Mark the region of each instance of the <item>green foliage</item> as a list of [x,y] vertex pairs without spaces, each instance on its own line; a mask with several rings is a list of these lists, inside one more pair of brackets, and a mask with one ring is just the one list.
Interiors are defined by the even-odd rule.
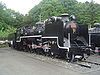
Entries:
[[16,30],[17,29],[13,27],[9,27],[9,25],[5,31],[0,31],[0,39],[4,40],[7,39],[9,38],[7,37],[12,37],[8,35],[11,34],[15,32]]
[[22,26],[23,24],[23,18],[24,16],[18,12],[13,11],[15,10],[8,9],[7,10],[6,5],[1,2],[0,3],[0,39],[7,38],[10,33],[14,33],[16,28]]
[[[100,4],[99,4],[92,2],[88,2],[88,1],[84,3],[78,2],[76,1],[78,0],[42,0],[41,2],[30,10],[29,13],[24,16],[18,12],[13,11],[15,10],[7,9],[6,5],[1,2],[0,3],[0,38],[5,38],[9,37],[8,35],[14,33],[16,29],[16,28],[21,27],[21,26],[30,24],[31,25],[36,25],[34,24],[40,20],[44,20],[52,16],[58,16],[63,13],[67,13],[71,15],[71,14],[76,15],[77,19],[77,22],[80,23],[86,24],[89,25],[93,25],[94,22],[100,22]],[[13,36],[10,36],[10,38],[11,37]]]
[[[76,15],[78,23],[88,24],[89,25],[93,25],[94,22],[100,22],[100,4],[99,4],[92,2],[86,2],[84,3],[78,2],[75,0],[42,0],[39,4],[30,10],[26,20],[27,22],[28,24],[28,22],[34,25],[36,22],[40,20],[40,17],[42,20],[46,20],[45,19],[50,17],[51,16],[58,16],[63,13],[67,13]],[[40,16],[41,14],[41,17]]]

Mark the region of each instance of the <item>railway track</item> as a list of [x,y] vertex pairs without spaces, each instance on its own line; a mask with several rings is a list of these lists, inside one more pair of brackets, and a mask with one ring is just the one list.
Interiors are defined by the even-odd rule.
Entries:
[[73,62],[72,64],[76,64],[82,67],[91,68],[92,68],[91,65],[93,65],[100,66],[100,63],[88,61],[81,61],[77,62]]

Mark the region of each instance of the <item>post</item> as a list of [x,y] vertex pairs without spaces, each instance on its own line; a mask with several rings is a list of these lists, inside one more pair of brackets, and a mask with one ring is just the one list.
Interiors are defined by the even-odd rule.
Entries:
[[91,34],[89,32],[89,47],[91,47]]
[[[89,47],[91,47],[91,32],[87,32],[89,33]],[[89,30],[91,27],[91,25],[89,25],[88,28]]]
[[68,33],[68,47],[70,48],[71,47],[70,44],[70,33]]

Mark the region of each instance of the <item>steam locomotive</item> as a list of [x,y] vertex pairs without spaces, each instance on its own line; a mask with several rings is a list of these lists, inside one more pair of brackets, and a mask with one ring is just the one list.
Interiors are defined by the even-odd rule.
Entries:
[[99,53],[100,56],[100,38],[99,40],[100,36],[100,23],[94,23],[94,26],[93,27],[89,29],[89,33],[90,43],[91,47],[94,51],[95,52]]
[[88,42],[89,41],[88,32],[88,26],[86,25],[81,25],[77,24],[75,20],[75,16],[74,15],[70,16],[69,15],[65,13],[66,14],[62,14],[58,17],[56,17],[54,16],[48,19],[43,22],[37,22],[35,26],[25,26],[20,28],[16,30],[15,37],[12,43],[11,43],[13,48],[17,49],[18,50],[33,52],[37,53],[38,54],[42,54],[53,57],[62,57],[66,59],[70,62],[75,60],[76,59],[80,59],[80,60],[84,59],[84,56],[85,54],[89,56],[90,54],[90,50]]

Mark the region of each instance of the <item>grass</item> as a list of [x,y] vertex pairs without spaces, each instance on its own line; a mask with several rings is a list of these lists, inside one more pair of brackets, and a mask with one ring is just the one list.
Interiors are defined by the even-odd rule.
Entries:
[[6,43],[2,44],[0,44],[0,48],[8,47],[8,44]]

